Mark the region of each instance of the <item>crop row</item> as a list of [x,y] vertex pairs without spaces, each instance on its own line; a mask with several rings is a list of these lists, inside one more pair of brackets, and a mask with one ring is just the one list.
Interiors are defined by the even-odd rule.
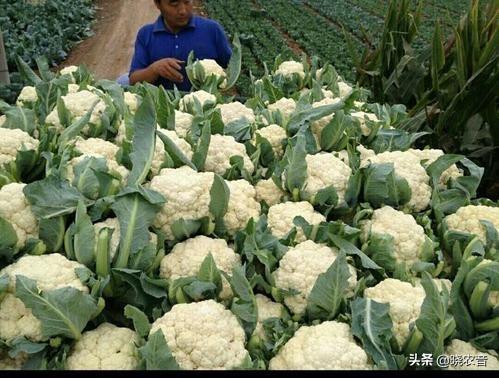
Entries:
[[38,5],[23,1],[14,1],[0,0],[0,23],[3,34],[7,55],[8,64],[11,69],[15,69],[15,55],[19,56],[31,66],[35,66],[35,57],[42,55],[48,59],[50,64],[58,63],[65,58],[69,49],[80,39],[87,37],[91,34],[90,23],[94,15],[93,1],[89,0],[46,0]]
[[[333,64],[341,75],[348,80],[352,80],[354,76],[350,56],[348,51],[348,47],[341,29],[324,18],[313,14],[304,4],[297,2],[291,2],[283,0],[256,0],[257,3],[265,9],[270,17],[282,27],[284,31],[290,35],[305,51],[309,56],[316,55],[324,60]],[[361,47],[360,41],[353,40],[356,48],[360,51]]]
[[383,19],[369,12],[358,4],[350,4],[342,0],[305,0],[306,5],[307,4],[316,11],[336,23],[344,26],[351,33],[361,38],[363,37],[361,29],[368,30],[370,34],[376,37],[381,34],[383,26]]
[[243,48],[243,60],[242,73],[239,80],[238,90],[243,95],[248,95],[249,77],[249,71],[258,76],[263,73],[263,63],[272,63],[279,53],[286,59],[293,57],[293,52],[287,45],[285,40],[281,33],[274,28],[271,21],[263,13],[258,11],[250,0],[241,0],[237,2],[218,0],[208,0],[203,3],[209,16],[222,24],[231,38],[235,33],[239,33]]
[[[451,1],[429,0],[424,2],[422,10],[422,17],[419,34],[414,43],[414,48],[419,49],[426,46],[432,35],[434,30],[435,20],[440,19],[444,35],[448,35],[452,32],[451,28],[456,22],[458,16],[466,11],[467,7],[467,1],[455,0]],[[386,13],[388,4],[386,0],[358,0],[338,1],[306,0],[312,6],[319,4],[323,9],[323,13],[342,13],[341,8],[345,9],[346,14],[353,9],[356,14],[359,9],[370,14],[369,20],[375,15],[381,20],[380,24],[373,23],[367,29],[375,40],[381,29],[379,26],[383,27],[383,19]],[[335,7],[332,6],[333,3],[338,3]],[[346,27],[346,19],[344,22]]]

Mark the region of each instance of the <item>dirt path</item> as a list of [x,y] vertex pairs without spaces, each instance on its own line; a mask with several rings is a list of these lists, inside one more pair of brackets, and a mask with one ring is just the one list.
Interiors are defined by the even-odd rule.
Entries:
[[[136,35],[140,27],[155,20],[159,14],[153,0],[96,0],[97,9],[96,20],[93,29],[94,35],[77,45],[71,52],[68,58],[59,68],[71,65],[85,64],[94,74],[97,79],[115,79],[122,74],[128,71],[133,52]],[[196,14],[206,15],[199,0],[195,4]]]

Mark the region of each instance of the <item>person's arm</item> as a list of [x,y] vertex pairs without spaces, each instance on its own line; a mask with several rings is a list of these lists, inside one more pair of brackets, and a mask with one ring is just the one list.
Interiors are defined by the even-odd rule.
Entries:
[[175,58],[165,58],[160,60],[153,63],[146,68],[134,71],[130,76],[130,84],[133,85],[138,82],[145,81],[152,83],[156,82],[160,76],[174,82],[180,83],[184,80],[183,76],[180,72],[181,68],[181,64],[186,62],[179,60]]
[[216,39],[215,37],[217,53],[218,56],[217,61],[222,67],[226,68],[229,62],[232,55],[232,51],[229,40],[226,35],[222,26],[218,25],[216,29]]
[[180,72],[183,61],[173,58],[165,58],[151,63],[148,50],[144,39],[142,30],[140,30],[136,38],[134,55],[132,61],[129,76],[130,85],[145,81],[145,82],[154,83],[161,77],[163,77],[174,82],[183,82],[183,77]]
[[133,85],[138,82],[142,81],[146,81],[152,83],[156,81],[160,77],[150,69],[150,62],[149,53],[147,49],[146,44],[144,40],[144,33],[142,28],[138,33],[136,38],[135,45],[134,53],[131,64],[129,73],[129,77],[130,85]]

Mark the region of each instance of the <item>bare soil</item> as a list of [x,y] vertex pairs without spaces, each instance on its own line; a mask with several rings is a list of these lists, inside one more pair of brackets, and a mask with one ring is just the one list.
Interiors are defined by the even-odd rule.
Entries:
[[[85,64],[97,79],[109,79],[114,80],[122,74],[128,72],[134,49],[135,38],[140,27],[155,20],[159,14],[153,0],[96,0],[97,13],[93,29],[94,35],[78,44],[70,53],[67,60],[60,65],[59,69],[67,66]],[[206,16],[201,0],[194,0],[195,13]]]

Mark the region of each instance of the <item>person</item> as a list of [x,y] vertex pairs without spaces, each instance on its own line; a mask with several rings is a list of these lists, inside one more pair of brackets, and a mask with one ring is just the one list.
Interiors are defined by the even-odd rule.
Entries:
[[148,82],[155,85],[162,85],[167,89],[172,89],[174,84],[182,91],[187,91],[191,90],[191,84],[187,76],[185,68],[189,54],[193,49],[195,59],[213,59],[225,69],[228,65],[232,52],[229,42],[221,25],[215,21],[193,14],[193,0],[154,0],[156,6],[161,14],[154,23],[143,26],[138,32],[135,44],[135,49],[129,73],[129,83],[123,83],[123,77],[118,80],[121,84],[128,84],[132,85],[138,82]]

